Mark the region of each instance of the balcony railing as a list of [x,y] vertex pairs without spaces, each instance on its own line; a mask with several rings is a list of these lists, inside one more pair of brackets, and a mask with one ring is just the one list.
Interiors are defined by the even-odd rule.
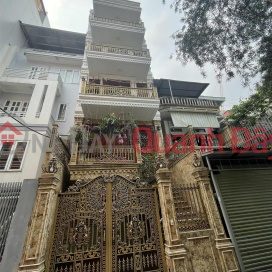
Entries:
[[107,18],[97,17],[93,15],[95,14],[91,13],[89,18],[91,19],[89,20],[93,20],[103,22],[111,23],[115,24],[119,24],[129,26],[135,27],[144,28],[144,24],[143,22],[139,23],[126,22],[124,21],[109,19]]
[[0,112],[0,117],[11,117],[9,116],[18,117],[25,117],[26,115],[26,111],[19,111],[15,112],[10,112],[9,114],[2,112]]
[[90,84],[85,81],[82,81],[81,92],[81,94],[101,95],[104,96],[112,96],[127,97],[142,98],[157,99],[158,97],[157,90],[156,88],[150,89],[135,88],[104,85]]
[[214,100],[210,100],[200,99],[191,98],[169,97],[161,97],[160,100],[160,104],[164,106],[167,105],[175,105],[184,106],[203,107],[217,107],[218,109],[218,105]]
[[104,163],[133,163],[137,162],[137,161],[133,147],[125,147],[121,146],[123,147],[113,147],[111,151],[109,151],[108,147],[104,147],[102,151],[100,148],[95,148],[92,150],[88,149],[86,152],[82,153],[79,150],[78,160],[78,164],[83,164]]
[[10,68],[6,68],[4,74],[2,75],[3,77],[22,78],[28,79],[43,80],[58,81],[62,84],[62,80],[59,74],[59,73],[50,72],[46,71],[34,71],[30,69],[22,69]]
[[150,57],[150,53],[148,49],[145,51],[134,50],[122,48],[113,47],[105,46],[93,45],[89,42],[87,45],[87,50],[101,52],[111,53],[127,55],[131,56],[146,57]]

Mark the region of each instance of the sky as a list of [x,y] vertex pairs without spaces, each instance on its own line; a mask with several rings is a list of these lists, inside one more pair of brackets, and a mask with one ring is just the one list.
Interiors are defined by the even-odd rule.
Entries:
[[[141,18],[145,25],[146,31],[145,37],[147,45],[150,50],[152,61],[151,67],[154,78],[164,78],[184,81],[203,82],[210,84],[202,95],[209,96],[220,96],[220,86],[216,80],[214,70],[212,65],[207,65],[205,69],[208,75],[204,79],[198,67],[193,63],[188,63],[185,67],[174,58],[170,59],[170,55],[175,52],[174,41],[171,37],[173,33],[181,28],[180,15],[175,13],[170,7],[171,0],[166,1],[165,5],[162,4],[162,0],[137,0],[141,3],[142,13]],[[82,33],[87,33],[89,12],[92,7],[92,0],[43,0],[45,8],[48,13],[49,20],[52,28]],[[226,101],[224,104],[224,110],[232,109],[232,106],[239,103],[239,99],[248,97],[251,91],[249,87],[244,88],[241,84],[240,78],[235,78],[227,82],[223,78],[223,90]],[[253,80],[251,89],[253,89]]]

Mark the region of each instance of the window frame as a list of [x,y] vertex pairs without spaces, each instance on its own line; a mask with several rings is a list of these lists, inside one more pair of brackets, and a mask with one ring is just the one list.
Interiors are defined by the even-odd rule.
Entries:
[[[69,106],[69,103],[59,103],[58,109],[55,121],[58,122],[65,122],[66,120],[66,118]],[[65,114],[64,120],[59,120],[58,118],[61,105],[67,105],[66,111]]]
[[[19,140],[15,140],[13,145],[10,151],[10,153],[8,157],[6,165],[4,169],[0,170],[0,172],[15,172],[22,171],[22,169],[25,159],[29,143],[29,141]],[[9,169],[11,165],[11,163],[15,154],[14,152],[19,142],[26,143],[26,145],[24,153],[20,167],[20,169]],[[0,150],[2,149],[3,145],[0,141]]]
[[[6,111],[10,112],[10,108],[12,107],[16,107],[17,106],[12,106],[13,101],[14,102],[16,103],[20,102],[20,106],[18,107],[18,111],[12,111],[11,114],[14,113],[18,113],[18,112],[22,113],[23,111],[22,110],[24,107],[24,103],[27,103],[26,111],[23,112],[25,113],[27,113],[27,109],[28,111],[30,101],[25,101],[13,100],[9,100],[7,99],[4,104],[4,107],[7,107]],[[7,102],[7,101],[11,101],[10,102],[9,106],[5,106]]]
[[[68,84],[79,84],[80,80],[80,70],[66,69],[59,69],[59,76],[61,71],[65,71],[64,76],[63,83]],[[66,82],[67,71],[72,71],[71,82]],[[74,72],[78,72],[79,73],[78,80],[77,82],[73,82],[74,76]]]

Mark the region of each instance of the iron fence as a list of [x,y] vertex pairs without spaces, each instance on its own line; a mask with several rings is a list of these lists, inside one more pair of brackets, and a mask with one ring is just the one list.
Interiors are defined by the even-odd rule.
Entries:
[[10,226],[12,218],[16,208],[19,197],[21,191],[22,183],[18,182],[9,182],[7,183],[0,183],[0,261],[1,261],[5,246],[6,241]]

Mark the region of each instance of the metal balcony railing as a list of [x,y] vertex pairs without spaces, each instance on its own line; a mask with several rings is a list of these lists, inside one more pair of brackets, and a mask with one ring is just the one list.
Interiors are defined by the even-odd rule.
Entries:
[[25,117],[26,115],[26,111],[23,111],[11,112],[8,114],[1,111],[0,113],[0,117],[11,117],[9,116],[18,117]]
[[117,147],[112,147],[112,149],[110,152],[108,147],[103,148],[103,150],[99,149],[101,148],[95,148],[92,150],[88,149],[86,152],[82,153],[79,150],[78,160],[78,164],[83,164],[88,163],[86,164],[99,163],[135,163],[136,159],[135,155],[134,148],[129,146],[119,146]]
[[111,23],[115,24],[119,24],[129,26],[135,27],[144,28],[144,24],[143,22],[139,23],[125,22],[126,21],[115,20],[107,18],[97,17],[93,15],[95,14],[91,13],[89,19],[92,20],[103,22]]
[[167,105],[189,106],[198,107],[219,107],[217,103],[213,100],[209,100],[193,98],[172,97],[160,97],[160,104],[164,106]]
[[126,97],[143,98],[156,99],[158,98],[157,89],[155,88],[151,89],[137,88],[124,87],[105,85],[90,84],[85,81],[82,81],[81,92],[81,94],[101,95],[104,96],[113,96]]
[[87,50],[101,52],[111,53],[127,55],[131,56],[146,57],[150,58],[150,53],[148,49],[146,51],[134,50],[122,48],[112,47],[107,46],[93,45],[89,42],[88,44],[87,42]]
[[33,70],[29,69],[24,69],[10,68],[6,68],[4,74],[2,75],[3,77],[22,78],[28,79],[43,80],[58,81],[62,84],[62,80],[59,74],[59,73],[50,72],[46,71],[37,71],[33,72]]

